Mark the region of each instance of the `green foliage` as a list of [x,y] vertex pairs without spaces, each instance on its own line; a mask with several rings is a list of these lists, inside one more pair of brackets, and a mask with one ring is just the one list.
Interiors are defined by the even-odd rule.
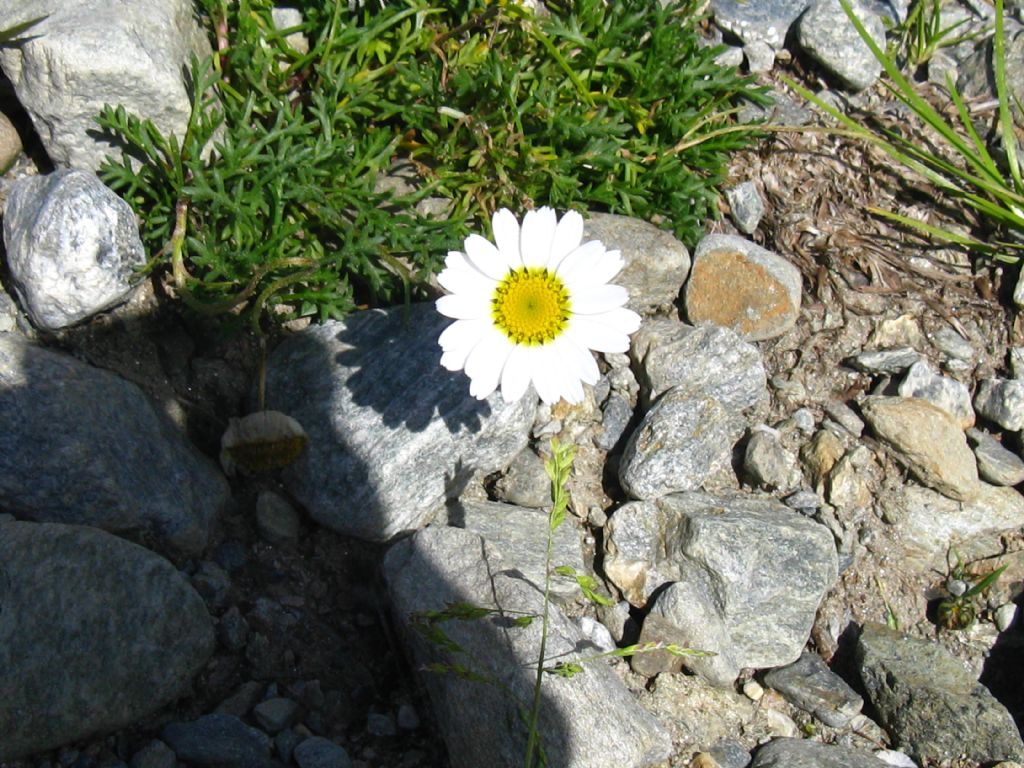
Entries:
[[979,36],[977,32],[973,33],[955,34],[966,22],[966,18],[947,26],[942,26],[942,0],[917,0],[910,7],[905,21],[890,30],[894,41],[889,53],[905,60],[912,69],[916,69],[927,63],[940,48],[950,47]]
[[15,45],[26,40],[20,36],[47,18],[47,16],[40,16],[11,26],[0,30],[0,46],[9,45]]
[[968,565],[964,563],[958,550],[951,546],[947,554],[947,561],[950,565],[947,581],[955,580],[967,583],[975,582],[958,595],[950,594],[938,603],[937,610],[937,618],[940,625],[946,629],[957,630],[968,629],[976,620],[975,598],[985,593],[998,579],[1008,566],[1004,565],[982,576],[972,571]]
[[924,235],[962,246],[978,253],[1012,263],[1018,262],[1024,245],[1024,191],[1014,123],[1010,108],[1011,98],[1006,81],[1005,39],[1003,0],[996,0],[994,48],[993,58],[999,111],[997,129],[1005,156],[1005,162],[998,161],[976,129],[968,109],[951,79],[947,77],[947,86],[957,112],[957,123],[949,121],[921,96],[890,56],[877,45],[855,14],[848,0],[839,1],[865,43],[882,65],[889,78],[884,83],[894,96],[908,106],[960,162],[950,161],[942,154],[894,130],[862,125],[792,81],[786,80],[800,94],[836,119],[843,126],[834,132],[873,143],[902,165],[917,172],[935,187],[937,193],[974,211],[980,218],[985,230],[976,236],[964,234],[881,209],[869,208],[871,212],[917,230]]
[[[729,113],[739,98],[762,99],[748,81],[713,63],[716,50],[698,45],[696,1],[678,0],[663,8],[659,0],[577,0],[544,17],[506,0],[463,0],[449,4],[402,0],[351,12],[346,3],[324,0],[307,3],[301,29],[276,31],[271,20],[271,0],[201,0],[217,41],[214,57],[191,66],[192,115],[183,138],[169,136],[120,108],[107,106],[97,120],[112,140],[127,149],[123,160],[105,162],[100,175],[138,212],[153,267],[170,266],[171,288],[202,312],[284,320],[297,316],[338,317],[360,305],[392,304],[414,296],[468,232],[501,206],[517,210],[538,205],[601,209],[662,221],[689,243],[698,238],[703,221],[715,214],[716,194],[728,152],[750,142],[752,128],[730,124]],[[401,192],[381,189],[380,177],[402,161],[413,168],[413,183]],[[446,214],[434,218],[416,211],[418,202],[437,197]],[[285,36],[298,30],[308,35],[309,52],[294,49]]]

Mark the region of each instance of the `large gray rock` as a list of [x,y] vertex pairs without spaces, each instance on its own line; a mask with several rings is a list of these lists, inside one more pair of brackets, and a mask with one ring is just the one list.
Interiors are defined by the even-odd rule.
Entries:
[[127,299],[138,280],[137,271],[146,261],[135,215],[129,206],[101,182],[95,174],[83,171],[59,170],[48,175],[21,178],[12,186],[3,218],[4,240],[12,283],[26,312],[37,327],[53,331],[72,325]]
[[[449,505],[449,520],[452,525],[466,529],[483,537],[505,561],[513,564],[525,578],[539,589],[544,589],[548,519],[548,512],[506,504],[465,499]],[[579,531],[567,520],[553,533],[551,565],[573,567],[577,573],[585,573]],[[557,576],[551,582],[551,591],[554,596],[569,600],[580,594],[576,581]]]
[[[528,731],[521,715],[530,709],[541,630],[540,618],[523,628],[498,615],[474,621],[445,621],[434,625],[459,647],[459,652],[430,642],[412,626],[423,612],[443,610],[448,603],[463,602],[508,612],[512,615],[539,614],[543,609],[542,593],[522,578],[478,535],[456,528],[430,527],[393,545],[386,557],[383,568],[397,624],[404,634],[417,667],[435,663],[461,666],[480,680],[453,673],[428,673],[424,680],[454,768],[521,765]],[[550,674],[544,677],[538,730],[549,764],[569,768],[637,768],[658,764],[669,756],[672,741],[658,721],[638,704],[608,664],[597,661],[569,679]],[[578,627],[556,607],[552,605],[546,654],[549,661],[570,661],[588,650]]]
[[811,0],[764,0],[760,2],[750,2],[746,0],[711,0],[711,6],[717,26],[733,34],[745,43],[764,41],[777,50],[783,48],[787,33],[791,26],[810,4]]
[[929,489],[917,486],[908,486],[903,489],[902,513],[896,525],[906,548],[926,561],[944,559],[950,545],[962,546],[973,541],[988,538],[994,540],[998,535],[1024,527],[1024,496],[1014,488],[995,486],[979,482],[976,496],[968,501],[959,502]]
[[672,307],[689,272],[691,261],[687,248],[671,234],[645,221],[621,215],[594,212],[584,222],[584,240],[598,239],[609,249],[618,249],[622,254],[625,265],[614,281],[628,290],[629,300],[626,306],[642,314],[650,314],[658,310]]
[[104,104],[119,105],[140,116],[152,120],[162,132],[184,135],[191,109],[183,72],[193,54],[201,59],[210,52],[210,45],[196,23],[193,6],[189,0],[141,0],[129,3],[113,0],[0,0],[0,19],[11,24],[40,16],[48,17],[30,30],[22,44],[0,48],[0,66],[14,87],[18,100],[32,118],[33,124],[54,166],[96,170],[104,157],[115,150],[101,138],[95,120]]
[[724,234],[709,234],[702,239],[695,250],[692,272],[685,289],[685,306],[688,319],[695,325],[709,324],[730,328],[749,341],[764,340],[782,335],[794,325],[800,312],[802,279],[799,269],[787,259],[740,236]]
[[705,486],[709,479],[731,467],[732,449],[744,430],[743,422],[713,397],[693,392],[683,387],[676,387],[663,394],[647,413],[630,437],[623,452],[619,470],[620,484],[630,496],[637,499],[654,499],[674,492],[695,490]]
[[212,519],[229,497],[228,483],[212,462],[197,452],[171,422],[157,410],[138,387],[109,372],[90,367],[72,357],[36,346],[11,333],[0,335],[0,489],[0,507],[20,518],[36,521],[87,524],[196,555],[205,548]]
[[966,501],[973,498],[980,492],[976,460],[967,443],[966,437],[956,418],[937,406],[923,399],[874,396],[866,399],[862,406],[863,415],[878,437],[898,454],[919,481],[953,499]]
[[739,411],[754,406],[767,396],[766,375],[762,358],[757,348],[742,340],[733,330],[714,326],[693,327],[670,319],[660,318],[645,321],[632,338],[630,354],[640,382],[642,401],[647,406],[669,389],[676,386],[716,398],[728,411]]
[[92,527],[0,521],[0,690],[0,761],[53,748],[101,732],[128,726],[184,693],[214,650],[213,623],[201,598],[170,563],[147,550]]
[[684,659],[686,665],[716,685],[731,685],[742,667],[772,667],[796,661],[806,641],[820,601],[837,577],[837,554],[829,530],[768,497],[691,493],[670,495],[653,502],[627,503],[613,514],[606,525],[604,572],[633,605],[642,606],[660,589],[652,608],[682,631],[677,637],[687,646],[717,652],[715,657]]
[[792,738],[776,738],[758,749],[749,768],[882,768],[886,764],[868,752],[848,747],[824,744],[804,739]]
[[[877,80],[882,70],[882,66],[862,39],[837,0],[815,0],[801,18],[798,27],[798,41],[801,47],[809,56],[837,78],[851,90],[858,91],[867,88]],[[885,30],[880,17],[856,1],[851,4],[855,13],[874,41],[885,50]]]
[[286,340],[268,358],[267,407],[287,413],[305,427],[309,440],[305,452],[283,475],[290,492],[318,522],[344,534],[375,541],[387,541],[398,534],[423,527],[443,510],[445,500],[457,498],[475,471],[489,473],[506,467],[524,446],[537,408],[532,390],[518,402],[505,403],[497,392],[482,402],[470,396],[467,377],[442,369],[437,337],[450,321],[435,311],[432,304],[416,304],[407,309],[373,310],[352,313],[344,322],[332,322],[310,328]]
[[963,754],[971,761],[1020,760],[1024,757],[1024,743],[1008,711],[959,661],[937,643],[910,637],[879,624],[867,623],[863,628],[857,643],[856,656],[865,690],[878,715],[879,722],[891,735],[896,745],[920,761],[939,761]]

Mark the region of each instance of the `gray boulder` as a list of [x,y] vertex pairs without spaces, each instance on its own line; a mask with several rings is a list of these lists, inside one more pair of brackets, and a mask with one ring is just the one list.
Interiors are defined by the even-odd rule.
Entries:
[[26,312],[37,327],[52,331],[72,325],[127,299],[138,281],[136,270],[144,265],[146,258],[135,216],[130,207],[89,171],[59,170],[48,175],[21,178],[12,186],[3,219],[4,239],[12,283]]
[[212,462],[197,452],[166,416],[158,412],[139,388],[113,374],[89,366],[69,356],[36,346],[11,333],[0,335],[0,449],[0,507],[20,518],[36,521],[86,524],[197,555],[205,548],[212,519],[229,497],[228,483]]
[[848,747],[824,744],[804,739],[792,738],[776,738],[758,749],[749,768],[882,768],[885,764],[868,752]]
[[772,667],[796,661],[806,642],[819,603],[838,575],[837,554],[829,530],[768,497],[689,493],[668,495],[654,502],[626,504],[612,515],[605,529],[605,573],[633,605],[644,606],[655,592],[660,592],[651,608],[680,629],[679,641],[686,646],[715,652],[718,656],[683,660],[687,666],[716,685],[731,685],[742,667]]
[[[523,577],[540,590],[544,588],[548,518],[547,512],[513,505],[484,501],[475,501],[466,499],[449,505],[449,520],[452,525],[473,532],[484,538],[502,558],[520,571]],[[585,573],[579,532],[568,518],[554,533],[552,543],[552,566],[571,566],[578,573]],[[575,580],[557,577],[551,580],[551,594],[558,599],[570,600],[578,596],[580,592]]]
[[143,548],[90,527],[15,522],[0,522],[0,717],[0,761],[61,746],[93,734],[128,726],[185,693],[215,648],[212,621],[201,598],[172,564]]
[[664,393],[648,412],[632,434],[623,452],[619,472],[621,486],[634,499],[652,499],[675,492],[695,490],[704,486],[713,477],[731,469],[732,448],[745,429],[742,421],[713,397],[693,392],[683,387],[675,387]]
[[282,475],[292,495],[304,505],[314,520],[341,533],[372,541],[386,541],[399,534],[423,527],[443,511],[445,500],[457,498],[474,473],[501,470],[525,447],[536,409],[536,398],[531,392],[515,403],[505,403],[497,392],[482,402],[470,396],[467,377],[441,368],[437,337],[450,321],[426,303],[408,308],[354,312],[343,322],[331,322],[310,328],[286,340],[268,358],[267,407],[287,413],[305,427],[309,440],[304,454]]
[[805,651],[796,662],[770,670],[763,679],[766,684],[783,694],[785,698],[796,706],[812,714],[828,726],[835,728],[844,728],[850,725],[853,718],[860,713],[864,700],[840,677],[834,673],[816,653]]
[[[432,664],[448,665],[453,672],[428,673],[424,680],[454,768],[521,764],[528,735],[521,713],[530,709],[541,630],[539,617],[524,628],[508,620],[524,613],[536,616],[543,610],[542,592],[520,577],[480,536],[455,528],[430,527],[395,544],[388,552],[383,567],[397,625],[405,636],[416,667]],[[658,764],[669,757],[672,743],[662,725],[637,703],[607,662],[595,662],[573,677],[544,676],[538,730],[549,764],[569,768],[639,768]],[[577,625],[552,605],[546,654],[549,662],[573,660],[589,650]],[[473,621],[443,621],[432,625],[456,645],[446,647],[429,641],[414,626],[425,611],[439,611],[455,601],[506,612]]]
[[280,764],[273,760],[270,753],[272,742],[271,738],[261,731],[246,724],[236,716],[224,713],[211,713],[190,722],[173,722],[164,727],[160,737],[171,747],[179,759],[200,766],[212,768],[279,768]]
[[955,755],[964,755],[971,761],[1024,760],[1024,743],[1009,713],[963,664],[937,643],[910,637],[879,624],[867,623],[862,629],[856,648],[856,659],[867,695],[878,714],[879,722],[891,735],[896,745],[920,761],[938,762]]
[[788,30],[809,5],[812,0],[765,0],[761,2],[750,2],[746,0],[711,0],[711,6],[717,26],[733,34],[745,43],[764,41],[777,50],[783,48]]
[[200,60],[211,51],[208,42],[197,25],[190,0],[144,0],[128,3],[112,0],[0,0],[0,18],[12,24],[40,16],[48,17],[28,32],[24,43],[0,49],[0,66],[14,87],[18,99],[32,118],[34,127],[55,166],[96,170],[105,156],[118,152],[100,137],[95,120],[104,104],[119,104],[141,117],[151,119],[162,132],[183,135],[192,109],[182,73],[194,53]]
[[[862,39],[837,0],[816,0],[801,18],[798,27],[798,41],[801,47],[809,56],[841,81],[850,90],[859,91],[868,87],[878,79],[882,66]],[[874,41],[885,50],[885,30],[880,17],[857,2],[852,2],[853,10]]]
[[674,320],[661,318],[646,321],[632,337],[630,354],[641,385],[641,400],[647,407],[664,392],[676,386],[716,398],[728,411],[739,411],[752,407],[767,397],[766,374],[761,354],[755,346],[744,341],[731,329],[713,326],[693,327]]

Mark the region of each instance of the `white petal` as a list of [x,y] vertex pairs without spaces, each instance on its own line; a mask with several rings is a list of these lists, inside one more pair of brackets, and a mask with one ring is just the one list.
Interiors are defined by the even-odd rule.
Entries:
[[549,269],[556,270],[567,255],[579,246],[582,240],[584,224],[582,216],[578,212],[570,210],[565,213],[557,224],[551,248],[548,265]]
[[628,333],[622,330],[622,324],[611,324],[604,322],[606,315],[596,316],[571,316],[569,323],[565,331],[567,337],[583,347],[600,352],[627,352],[630,344]]
[[501,390],[503,399],[507,402],[515,402],[522,397],[530,383],[532,376],[531,348],[524,346],[514,346],[506,361],[501,373]]
[[603,313],[620,307],[625,304],[628,299],[628,292],[622,286],[601,284],[596,286],[570,291],[570,309],[573,314],[591,315]]
[[522,260],[519,248],[520,242],[520,228],[519,223],[515,216],[510,210],[504,208],[495,212],[492,218],[492,230],[498,250],[502,255],[507,266],[513,269],[522,267]]
[[523,264],[529,267],[544,267],[548,265],[551,248],[556,230],[557,218],[553,209],[545,207],[527,212],[523,220],[520,238],[520,248]]
[[512,350],[512,345],[503,335],[496,331],[491,331],[486,334],[472,350],[466,360],[464,370],[471,380],[470,394],[479,399],[487,398],[497,388],[503,367]]
[[504,278],[509,268],[507,261],[494,244],[477,234],[471,234],[466,239],[464,243],[465,252],[473,266],[486,275],[494,280],[500,280]]
[[461,347],[472,347],[482,338],[490,324],[490,319],[480,319],[478,320],[458,320],[450,325],[439,335],[438,344],[445,351]]
[[597,364],[591,351],[570,337],[563,335],[552,344],[558,351],[558,356],[563,362],[565,369],[574,377],[585,383],[592,385],[596,383],[600,375]]
[[605,247],[600,241],[592,240],[582,244],[575,248],[562,260],[557,269],[558,276],[568,284],[589,270],[594,263],[606,253]]
[[542,347],[536,350],[532,378],[535,387],[542,401],[549,404],[554,404],[561,398],[562,394],[561,378],[559,374],[559,360],[551,359],[547,353],[549,347]]
[[438,274],[437,279],[438,283],[450,293],[461,294],[491,296],[497,286],[497,282],[470,266],[460,266],[458,267],[447,267]]
[[591,287],[610,282],[621,270],[624,264],[620,251],[612,250],[597,254],[585,263],[580,262],[578,267],[569,274],[560,275],[571,292],[582,288]]
[[456,319],[478,319],[490,316],[490,295],[481,294],[473,294],[454,294],[443,296],[437,299],[435,303],[437,311],[443,315]]

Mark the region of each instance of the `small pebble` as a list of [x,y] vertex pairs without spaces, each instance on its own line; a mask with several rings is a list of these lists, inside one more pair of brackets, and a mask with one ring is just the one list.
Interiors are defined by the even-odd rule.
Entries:
[[278,494],[271,491],[264,491],[259,494],[256,503],[256,520],[257,528],[262,538],[273,544],[282,544],[295,541],[299,536],[301,524],[299,514],[288,500]]
[[175,753],[162,740],[154,739],[133,755],[130,762],[130,768],[176,768],[177,762]]
[[256,720],[263,729],[273,735],[292,725],[298,712],[298,704],[290,699],[282,697],[274,697],[261,702],[253,708],[253,714]]
[[294,748],[293,757],[299,768],[353,768],[353,763],[345,749],[325,738],[314,736],[303,741]]
[[1018,610],[1018,606],[1014,603],[1005,603],[997,608],[994,613],[994,620],[997,628],[1000,632],[1004,632],[1012,626],[1017,618]]
[[416,710],[411,704],[402,704],[398,707],[396,720],[399,729],[406,731],[414,731],[418,729],[420,725],[420,719]]
[[751,701],[758,701],[764,696],[764,689],[756,680],[748,680],[743,685],[742,691]]
[[397,729],[394,720],[390,714],[375,713],[372,712],[367,715],[367,731],[374,736],[383,737],[391,737],[397,735]]

